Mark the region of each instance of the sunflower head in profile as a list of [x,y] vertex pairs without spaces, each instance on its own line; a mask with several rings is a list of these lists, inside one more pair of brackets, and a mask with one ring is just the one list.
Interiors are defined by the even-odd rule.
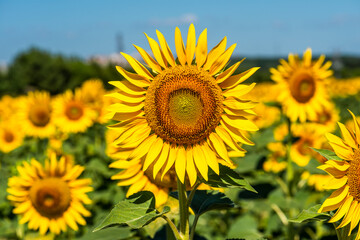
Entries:
[[8,119],[8,120],[0,122],[0,151],[7,153],[21,146],[23,142],[25,136],[22,127],[18,125],[16,119]]
[[[326,134],[329,143],[338,157],[343,160],[329,160],[317,168],[324,170],[332,177],[324,187],[327,189],[333,189],[335,190],[324,202],[318,212],[324,212],[337,210],[329,221],[330,222],[336,222],[343,219],[337,228],[341,228],[349,224],[350,228],[349,235],[350,236],[352,230],[358,225],[360,218],[360,178],[359,174],[360,168],[360,126],[354,115],[350,112],[352,114],[354,122],[354,126],[353,130],[349,130],[342,123],[338,123],[342,134],[342,139],[332,134]],[[360,239],[360,232],[359,230],[355,239]]]
[[68,90],[64,93],[56,98],[53,103],[54,121],[56,125],[62,132],[69,133],[85,132],[90,126],[92,126],[97,115],[95,111],[86,105],[83,99],[83,94],[81,89],[76,89],[75,94],[70,90]]
[[35,92],[29,92],[27,97],[22,100],[22,104],[19,106],[18,115],[20,120],[24,126],[25,133],[30,136],[33,136],[42,138],[51,136],[55,131],[55,125],[53,124],[52,111],[51,101],[50,94],[44,91],[37,91]]
[[62,156],[58,162],[54,153],[45,163],[43,167],[38,161],[33,160],[29,163],[24,161],[22,165],[17,167],[20,176],[12,176],[8,182],[8,199],[12,202],[15,207],[13,212],[21,216],[20,224],[28,223],[29,229],[39,230],[40,234],[45,234],[48,230],[53,233],[58,234],[62,231],[65,232],[68,226],[74,230],[78,230],[78,224],[85,226],[86,222],[83,217],[87,217],[91,215],[89,211],[84,208],[83,204],[90,204],[91,202],[86,193],[92,191],[92,187],[89,186],[91,179],[77,179],[85,169],[78,165],[73,165]]
[[285,114],[294,122],[299,119],[301,123],[307,120],[314,120],[319,112],[321,112],[324,107],[329,107],[330,104],[328,94],[325,87],[325,80],[334,73],[330,70],[331,62],[329,61],[324,64],[325,56],[321,55],[317,61],[312,61],[312,54],[311,49],[307,49],[304,53],[303,59],[301,61],[297,55],[289,54],[288,58],[288,62],[282,59],[280,61],[281,65],[278,66],[277,69],[273,68],[270,69],[272,80],[276,81],[279,94],[277,100],[282,104]]
[[179,180],[184,183],[186,172],[192,186],[200,176],[208,180],[208,166],[215,172],[219,174],[219,158],[231,163],[228,153],[228,149],[244,152],[239,143],[252,144],[244,134],[248,131],[255,131],[259,129],[248,118],[255,113],[250,109],[256,104],[241,97],[254,87],[240,84],[252,75],[259,68],[252,68],[237,75],[233,74],[242,61],[236,63],[228,69],[224,70],[235,48],[235,44],[226,49],[226,37],[208,53],[207,30],[202,31],[196,44],[195,27],[191,24],[189,29],[185,47],[179,27],[175,31],[175,43],[177,59],[175,59],[162,33],[156,31],[159,43],[146,34],[154,58],[141,47],[135,46],[150,70],[131,56],[122,53],[136,73],[131,73],[117,65],[117,70],[126,80],[109,82],[118,88],[111,96],[119,101],[109,107],[109,117],[122,122],[112,126],[118,129],[119,136],[114,142],[120,150],[131,151],[127,159],[131,162],[139,161],[144,172],[151,168],[154,179],[159,174],[163,175],[173,167]]

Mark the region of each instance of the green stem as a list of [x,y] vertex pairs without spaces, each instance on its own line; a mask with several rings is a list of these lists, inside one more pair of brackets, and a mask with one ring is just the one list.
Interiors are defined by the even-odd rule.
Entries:
[[167,240],[169,240],[173,239],[174,236],[176,240],[180,240],[182,239],[174,223],[165,215],[163,215],[162,218],[165,219],[168,224],[168,225],[172,231],[173,235],[167,233]]
[[185,240],[189,240],[189,211],[187,205],[186,186],[177,178],[178,198],[179,198],[180,218],[180,235],[181,239]]
[[187,203],[187,207],[189,208],[191,204],[193,198],[197,189],[201,184],[201,182],[196,182],[188,197]]
[[190,236],[190,240],[193,240],[195,232],[195,230],[198,220],[200,216],[199,215],[195,215],[195,216],[192,227],[191,226]]
[[[288,118],[286,118],[288,127],[288,136],[286,148],[287,160],[287,170],[286,175],[287,191],[287,195],[286,197],[289,202],[293,196],[293,193],[292,184],[294,176],[294,172],[292,162],[290,155],[291,147],[293,139],[291,129],[291,120]],[[289,240],[293,240],[295,236],[294,233],[294,226],[292,222],[289,222],[287,226],[287,236]],[[288,214],[288,219],[292,218],[293,212],[291,208],[290,207]]]

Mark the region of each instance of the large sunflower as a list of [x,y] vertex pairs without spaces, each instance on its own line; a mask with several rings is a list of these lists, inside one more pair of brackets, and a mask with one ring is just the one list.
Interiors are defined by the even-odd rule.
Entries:
[[[336,189],[324,202],[318,212],[323,212],[337,210],[329,222],[334,222],[339,221],[342,217],[342,220],[338,227],[340,228],[350,224],[349,236],[352,230],[358,225],[360,218],[360,187],[359,182],[360,160],[360,126],[352,112],[354,123],[354,130],[349,130],[341,122],[339,125],[342,135],[342,139],[332,134],[328,133],[326,136],[330,144],[337,156],[343,160],[329,160],[322,165],[317,167],[327,172],[332,178],[325,187],[327,189]],[[359,230],[355,239],[360,239],[360,232]]]
[[151,68],[152,73],[134,58],[126,54],[122,53],[136,73],[131,73],[117,65],[117,69],[127,80],[109,82],[118,88],[117,92],[111,95],[121,101],[110,106],[110,117],[121,122],[114,126],[120,133],[116,143],[120,148],[131,152],[127,158],[132,162],[140,161],[144,171],[151,168],[155,179],[159,172],[163,175],[174,166],[178,178],[183,184],[187,173],[191,186],[195,183],[199,173],[204,179],[208,179],[208,167],[219,173],[218,158],[231,163],[228,153],[228,148],[240,152],[244,151],[238,143],[252,144],[243,133],[247,131],[255,131],[259,129],[247,117],[252,114],[253,102],[242,99],[242,95],[251,90],[252,86],[238,85],[251,76],[259,68],[252,68],[240,74],[232,75],[242,61],[236,63],[223,72],[235,47],[235,44],[226,49],[226,37],[208,53],[206,28],[201,34],[196,45],[195,27],[191,23],[185,48],[179,28],[175,28],[175,43],[177,55],[176,61],[164,37],[160,32],[156,31],[160,45],[153,39],[146,35],[155,59],[140,47],[135,46],[146,63]]
[[30,136],[33,136],[42,138],[51,136],[55,131],[55,126],[53,123],[52,113],[51,100],[49,93],[44,91],[40,92],[36,91],[37,92],[29,92],[28,97],[23,99],[18,111],[19,121],[21,121],[24,127],[25,133]]
[[294,122],[298,119],[304,123],[307,119],[312,120],[316,119],[317,113],[321,112],[324,107],[329,107],[330,104],[328,94],[325,88],[325,80],[332,75],[332,71],[328,70],[332,63],[329,61],[322,65],[325,59],[325,55],[321,55],[317,61],[312,61],[312,54],[311,49],[307,49],[304,53],[302,61],[297,55],[289,54],[288,58],[288,62],[282,59],[280,61],[281,65],[279,65],[277,69],[271,67],[270,72],[272,73],[271,78],[277,83],[277,87],[279,94],[277,100],[282,104],[284,111],[289,118]]
[[24,161],[22,166],[16,167],[20,175],[9,178],[7,192],[9,193],[8,198],[15,206],[14,213],[21,215],[20,224],[28,223],[28,227],[35,230],[39,229],[40,234],[44,234],[49,230],[53,233],[58,234],[62,231],[66,231],[68,226],[74,230],[78,230],[78,224],[85,225],[86,223],[83,217],[90,216],[90,212],[84,208],[83,204],[90,204],[91,202],[86,193],[92,191],[92,187],[89,186],[91,179],[77,179],[85,168],[78,165],[74,166],[62,156],[58,162],[54,153],[45,163],[45,168],[37,160],[32,160],[30,164]]
[[54,100],[53,106],[54,116],[53,114],[55,124],[62,132],[69,133],[85,132],[88,127],[92,126],[97,115],[95,111],[86,105],[83,99],[83,94],[80,89],[76,89],[74,95],[71,90],[67,90],[66,92],[59,96]]

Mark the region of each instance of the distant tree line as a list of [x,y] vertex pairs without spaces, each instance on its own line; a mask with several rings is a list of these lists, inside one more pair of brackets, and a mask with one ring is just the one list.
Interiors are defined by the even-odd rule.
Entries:
[[[36,48],[32,48],[18,54],[13,61],[8,67],[6,71],[0,72],[0,96],[7,94],[15,96],[35,89],[46,90],[53,94],[57,94],[62,92],[66,89],[73,89],[81,85],[83,81],[92,78],[100,78],[104,83],[105,88],[111,88],[107,81],[122,79],[122,76],[115,69],[115,64],[108,64],[104,66],[92,61],[84,61],[83,59],[75,57],[68,57],[58,54],[53,54],[47,51]],[[279,64],[279,58],[247,58],[240,66],[236,72],[237,73],[256,66],[261,67],[259,71],[251,77],[253,82],[266,82],[271,81],[269,69],[275,67]],[[333,69],[337,78],[348,78],[360,76],[360,56],[344,56],[334,58],[331,57],[327,59],[333,61]],[[230,65],[242,59],[241,57],[237,56],[231,59]]]

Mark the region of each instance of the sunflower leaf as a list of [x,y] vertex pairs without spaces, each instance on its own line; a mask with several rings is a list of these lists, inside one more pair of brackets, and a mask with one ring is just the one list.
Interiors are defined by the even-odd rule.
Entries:
[[209,168],[208,181],[201,179],[202,182],[212,187],[217,188],[232,188],[236,187],[241,188],[257,193],[257,191],[242,177],[236,172],[228,167],[223,165],[219,164],[219,175],[214,172],[210,169]]
[[95,232],[105,228],[117,225],[124,226],[128,226],[134,229],[138,229],[144,226],[157,218],[170,211],[170,208],[166,206],[164,207],[162,212],[158,212],[155,208],[155,198],[152,192],[146,191],[142,191],[132,195],[128,198],[115,205],[108,216],[104,219],[102,223],[92,231]]
[[310,147],[313,150],[317,152],[328,160],[343,160],[335,154],[335,153],[330,150],[324,149],[318,149]]
[[318,213],[319,208],[320,210],[321,204],[318,204],[308,209],[304,210],[296,217],[292,219],[289,219],[290,222],[301,223],[315,221],[326,221],[330,219],[331,217],[331,215],[326,213]]

